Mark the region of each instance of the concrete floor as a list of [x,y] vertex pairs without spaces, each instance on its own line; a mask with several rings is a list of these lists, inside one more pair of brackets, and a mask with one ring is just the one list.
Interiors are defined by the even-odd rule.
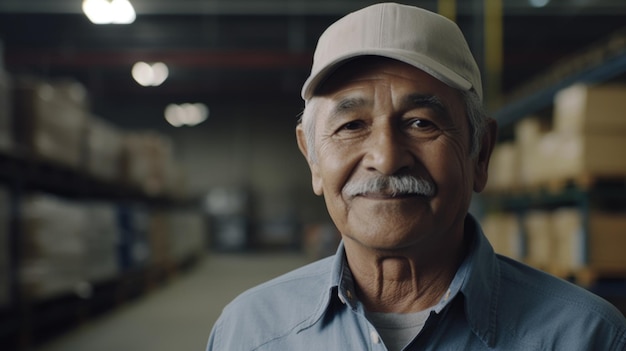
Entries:
[[105,315],[89,321],[77,329],[71,331],[39,347],[35,351],[81,351],[140,350],[161,351],[184,350],[204,350],[211,329],[223,306],[244,290],[294,268],[301,266],[309,262],[305,256],[291,253],[272,254],[210,254],[189,271],[179,276],[152,292]]

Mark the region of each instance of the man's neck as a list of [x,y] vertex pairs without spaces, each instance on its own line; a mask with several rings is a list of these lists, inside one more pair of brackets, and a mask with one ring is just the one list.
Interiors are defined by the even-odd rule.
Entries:
[[358,298],[369,312],[383,312],[406,313],[422,311],[437,304],[441,298],[446,292],[465,254],[465,247],[462,240],[454,247],[449,247],[435,254],[432,250],[429,254],[409,254],[405,251],[399,252],[379,252],[370,250],[348,240],[345,244],[348,264],[352,273]]

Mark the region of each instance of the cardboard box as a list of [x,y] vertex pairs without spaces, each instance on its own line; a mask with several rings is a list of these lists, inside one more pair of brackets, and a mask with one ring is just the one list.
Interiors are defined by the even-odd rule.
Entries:
[[559,132],[585,134],[592,133],[605,133],[609,134],[626,132],[626,85],[611,84],[601,85],[595,85],[575,84],[557,93],[554,100],[554,129]]
[[583,214],[579,209],[575,208],[555,210],[553,221],[555,232],[558,238],[558,245],[559,249],[555,257],[555,264],[558,268],[573,270],[583,267],[599,271],[614,271],[623,273],[626,269],[626,256],[623,251],[626,246],[626,212],[610,213],[593,211],[589,214],[588,223],[588,230],[586,234],[583,225]]
[[526,213],[523,222],[524,228],[526,235],[527,250],[525,259],[528,264],[541,269],[547,269],[551,264],[555,248],[553,232],[551,225],[551,213],[544,211],[534,210]]
[[573,178],[583,174],[588,174],[594,176],[626,176],[626,159],[623,154],[626,149],[626,134],[622,135],[596,135],[568,134],[560,133],[555,135],[557,146],[546,165],[550,171],[549,173],[552,178],[562,179]]
[[552,266],[559,271],[568,272],[572,272],[586,265],[586,242],[582,214],[579,208],[562,208],[554,211],[552,217],[552,226],[555,234],[556,248],[553,258]]
[[486,190],[491,191],[504,191],[513,189],[517,187],[519,183],[520,166],[517,147],[514,142],[504,142],[497,144],[493,151],[489,165],[489,179]]
[[545,162],[541,160],[540,145],[542,138],[550,131],[550,126],[545,120],[538,117],[528,116],[516,123],[514,132],[516,148],[518,152],[518,171],[517,180],[519,185],[523,187],[533,186],[540,182],[542,175],[541,165]]
[[626,271],[626,256],[623,249],[626,248],[626,213],[610,213],[592,212],[589,222],[589,230],[588,265],[593,268],[597,269]]
[[496,253],[518,260],[523,259],[523,239],[519,221],[516,215],[509,213],[490,213],[481,220],[481,224],[484,232]]
[[536,116],[527,116],[518,121],[515,125],[514,130],[514,135],[515,141],[519,146],[524,147],[531,145],[536,144],[543,135],[551,130],[551,126],[546,120]]

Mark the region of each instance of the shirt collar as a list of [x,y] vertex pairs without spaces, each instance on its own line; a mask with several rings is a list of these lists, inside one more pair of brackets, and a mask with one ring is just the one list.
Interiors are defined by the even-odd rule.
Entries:
[[471,236],[470,247],[466,256],[454,277],[447,294],[442,299],[436,309],[440,310],[460,292],[464,296],[466,317],[473,332],[489,347],[494,347],[496,336],[496,320],[500,282],[500,267],[492,247],[483,233],[479,223],[472,215],[468,214],[465,221],[465,235]]
[[[495,343],[495,338],[497,306],[500,282],[499,266],[493,250],[483,233],[479,224],[472,215],[468,214],[465,221],[465,235],[471,236],[470,247],[466,256],[456,273],[447,292],[433,309],[438,314],[460,293],[465,297],[465,314],[471,329],[487,346],[492,347]],[[313,323],[318,320],[326,313],[336,300],[354,310],[358,309],[355,296],[353,277],[348,267],[343,242],[341,242],[334,257],[331,270],[329,285],[316,313],[311,321]]]

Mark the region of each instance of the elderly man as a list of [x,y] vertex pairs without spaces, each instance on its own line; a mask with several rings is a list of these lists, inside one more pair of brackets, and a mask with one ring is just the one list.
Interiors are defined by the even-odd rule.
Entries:
[[348,15],[329,27],[319,39],[310,76],[301,91],[306,107],[296,131],[298,144],[310,167],[314,192],[324,197],[329,212],[343,239],[335,256],[313,263],[245,292],[228,305],[212,330],[207,350],[489,350],[626,350],[626,320],[614,307],[585,290],[532,269],[517,262],[495,255],[475,219],[467,213],[473,191],[480,192],[486,184],[488,163],[496,132],[496,124],[483,112],[480,73],[462,34],[454,23],[434,13],[404,5],[389,3],[374,5]]

